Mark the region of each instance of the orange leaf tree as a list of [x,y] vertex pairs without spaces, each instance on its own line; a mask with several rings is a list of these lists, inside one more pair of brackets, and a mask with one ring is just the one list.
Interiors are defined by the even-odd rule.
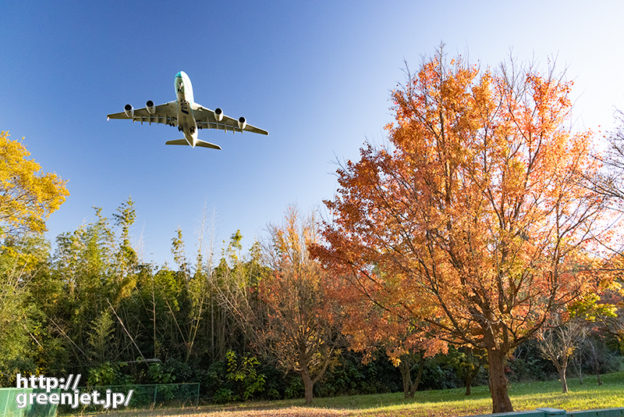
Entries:
[[[421,380],[426,358],[447,350],[447,344],[432,333],[426,324],[404,316],[394,306],[392,299],[396,294],[386,288],[371,284],[371,282],[362,281],[358,287],[352,286],[348,276],[337,274],[331,276],[328,295],[340,303],[342,307],[343,320],[341,328],[342,332],[347,338],[351,349],[364,353],[364,361],[368,362],[379,349],[383,349],[394,366],[398,367],[401,373],[405,398],[413,398]],[[416,371],[414,376],[412,371]]]
[[549,76],[544,77],[530,69],[519,71],[505,66],[496,72],[469,66],[460,59],[447,62],[441,52],[423,64],[416,74],[408,76],[408,82],[393,93],[395,122],[387,127],[391,144],[385,147],[363,146],[359,162],[348,161],[338,172],[339,190],[334,200],[325,202],[333,217],[322,230],[328,245],[314,249],[317,256],[376,304],[406,319],[425,323],[444,341],[487,350],[490,387],[494,412],[512,411],[504,368],[506,359],[518,344],[535,334],[552,312],[594,287],[593,277],[582,271],[595,237],[595,226],[606,209],[604,200],[582,182],[598,170],[596,160],[590,157],[591,132],[573,133],[564,125],[569,117],[571,84]]
[[309,256],[308,249],[319,238],[316,224],[312,218],[301,222],[294,210],[290,210],[282,227],[270,227],[270,241],[265,252],[267,263],[271,270],[257,284],[257,293],[265,308],[260,316],[248,322],[255,323],[255,338],[257,347],[276,358],[280,366],[287,370],[296,372],[301,375],[304,386],[306,403],[311,403],[313,396],[313,387],[322,377],[337,353],[337,348],[340,342],[339,321],[340,306],[333,297],[327,297],[328,289],[326,285],[330,282],[320,264]]

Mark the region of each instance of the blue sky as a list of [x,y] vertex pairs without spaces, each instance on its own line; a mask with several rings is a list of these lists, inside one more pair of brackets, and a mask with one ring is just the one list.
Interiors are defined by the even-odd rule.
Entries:
[[[336,161],[357,157],[359,147],[365,139],[380,144],[385,138],[383,126],[391,120],[390,91],[404,79],[404,59],[413,69],[443,41],[450,56],[460,53],[483,66],[495,66],[512,52],[518,61],[534,61],[543,66],[549,57],[556,56],[560,68],[567,68],[567,78],[574,80],[574,128],[611,128],[615,108],[624,109],[624,27],[620,22],[624,7],[621,2],[527,1],[520,2],[292,1],[242,2],[93,2],[75,1],[4,2],[0,3],[0,130],[9,130],[13,138],[25,137],[25,145],[46,171],[54,171],[68,181],[69,199],[48,221],[49,239],[93,219],[93,206],[102,207],[107,215],[131,195],[136,203],[137,220],[131,234],[144,260],[160,262],[170,261],[169,247],[176,228],[181,227],[187,242],[187,253],[193,255],[205,212],[208,232],[217,248],[238,228],[248,243],[263,236],[268,222],[279,222],[288,206],[295,203],[303,212],[321,208],[323,199],[331,198],[336,189]],[[164,146],[164,141],[181,137],[176,128],[165,126],[142,126],[124,121],[106,121],[106,114],[121,111],[126,102],[141,108],[148,98],[158,103],[174,100],[174,75],[183,69],[192,79],[196,101],[210,108],[220,107],[231,117],[245,116],[250,123],[270,131],[269,137],[200,130],[199,138],[221,144],[223,151]]]

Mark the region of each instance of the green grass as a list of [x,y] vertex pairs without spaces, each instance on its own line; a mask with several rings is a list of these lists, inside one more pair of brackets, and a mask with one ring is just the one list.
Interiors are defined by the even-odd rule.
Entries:
[[[473,387],[472,395],[466,396],[463,388],[442,390],[418,391],[413,400],[405,400],[402,393],[315,398],[312,406],[336,409],[350,409],[355,411],[354,415],[364,415],[371,413],[393,412],[392,415],[407,415],[411,416],[426,415],[449,415],[487,413],[491,412],[491,399],[487,386]],[[561,408],[567,410],[581,410],[595,408],[624,407],[624,371],[603,376],[603,385],[598,387],[595,376],[586,377],[582,385],[576,377],[569,379],[569,393],[563,395],[559,381],[547,381],[510,384],[510,396],[515,410],[531,410],[542,407]],[[275,407],[304,406],[303,400],[287,400],[262,404]],[[253,406],[253,403],[242,404],[243,407]]]
[[[425,391],[417,392],[413,400],[407,401],[402,398],[402,394],[392,394],[318,399],[317,404],[333,408],[344,408],[361,409],[363,413],[406,410],[406,415],[451,415],[487,413],[491,412],[491,400],[487,385],[473,388],[472,396],[464,396],[464,389]],[[579,410],[595,408],[620,407],[624,406],[624,372],[606,375],[601,386],[597,386],[595,378],[585,378],[584,384],[580,384],[578,379],[570,379],[569,384],[570,393],[562,394],[559,381],[551,381],[510,384],[510,397],[515,410],[531,410],[542,407],[550,407],[568,410]]]
[[[491,400],[487,386],[473,387],[472,395],[465,397],[463,388],[443,390],[419,391],[412,400],[405,400],[402,393],[347,396],[315,398],[312,405],[315,410],[289,411],[287,415],[300,416],[323,415],[339,414],[353,416],[403,416],[407,417],[432,416],[456,416],[476,414],[486,414],[491,412]],[[547,407],[564,409],[568,411],[601,408],[624,407],[624,372],[603,375],[603,385],[598,386],[594,376],[586,377],[582,386],[576,378],[569,379],[569,393],[565,394],[561,393],[561,384],[557,381],[517,383],[510,384],[510,397],[515,410],[519,411]],[[270,410],[305,406],[304,401],[298,399],[277,401],[249,402],[225,406],[207,406],[185,411],[194,416],[212,416],[271,415]],[[179,415],[180,410],[160,410],[156,412],[152,411],[149,415]]]

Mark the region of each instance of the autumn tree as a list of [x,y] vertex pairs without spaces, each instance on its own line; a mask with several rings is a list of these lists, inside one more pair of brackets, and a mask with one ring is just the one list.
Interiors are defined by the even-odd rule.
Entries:
[[300,220],[295,210],[290,209],[283,226],[270,226],[270,235],[263,248],[262,261],[265,266],[256,276],[253,269],[241,270],[229,277],[228,282],[219,289],[222,302],[245,330],[255,348],[266,357],[274,358],[282,369],[300,374],[304,386],[306,403],[312,402],[314,385],[320,380],[337,353],[340,333],[338,323],[339,304],[328,295],[330,281],[319,263],[310,257],[307,249],[319,239],[314,219]]
[[274,226],[270,228],[270,241],[266,251],[266,258],[272,271],[258,283],[258,295],[266,305],[267,311],[266,321],[263,327],[258,329],[261,342],[276,358],[283,368],[300,373],[304,385],[306,403],[311,403],[313,396],[313,387],[322,377],[335,354],[339,339],[338,322],[338,306],[332,298],[326,296],[329,280],[319,263],[311,258],[308,252],[310,245],[318,242],[319,237],[314,219],[299,220],[296,212],[292,208],[287,215],[283,226]]
[[315,254],[336,273],[347,275],[355,288],[364,289],[375,286],[395,296],[374,301],[409,320],[426,322],[444,341],[487,351],[490,390],[494,412],[512,411],[505,372],[505,361],[518,344],[534,336],[551,314],[597,285],[598,276],[584,271],[593,260],[587,253],[595,241],[596,225],[605,210],[605,199],[585,184],[585,177],[597,172],[598,162],[591,157],[592,132],[573,133],[568,127],[571,84],[555,77],[552,69],[544,76],[530,68],[503,66],[497,71],[467,65],[461,58],[447,62],[441,52],[426,62],[393,94],[395,122],[387,126],[390,142],[387,146],[364,145],[358,162],[349,161],[338,170],[339,189],[335,198],[325,203],[333,216],[322,231],[328,245],[315,248]]
[[350,348],[355,351],[364,353],[364,362],[368,362],[379,349],[383,349],[394,366],[399,368],[402,379],[403,390],[405,398],[413,398],[421,381],[426,359],[438,353],[446,352],[447,344],[434,336],[423,324],[407,320],[393,310],[391,300],[385,297],[393,297],[394,294],[365,282],[366,287],[353,288],[346,279],[338,275],[331,278],[334,283],[330,289],[329,295],[341,304],[343,317],[342,332],[347,338]]
[[551,362],[557,371],[562,387],[562,393],[568,393],[567,374],[567,369],[570,362],[577,349],[584,339],[585,335],[583,324],[580,320],[564,320],[560,314],[556,314],[538,333],[538,347],[543,357]]
[[9,234],[19,234],[27,231],[38,232],[45,231],[45,221],[50,214],[59,208],[69,194],[65,186],[65,182],[53,173],[43,173],[40,164],[29,158],[30,154],[20,141],[9,139],[9,133],[3,130],[0,134],[0,238],[4,238]]

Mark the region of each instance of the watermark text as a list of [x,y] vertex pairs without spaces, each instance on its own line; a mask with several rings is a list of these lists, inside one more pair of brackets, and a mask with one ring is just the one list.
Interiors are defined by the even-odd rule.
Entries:
[[78,384],[81,378],[80,374],[75,375],[71,374],[66,378],[47,377],[42,375],[36,376],[32,375],[27,377],[17,373],[16,382],[16,388],[21,389],[36,389],[40,392],[28,392],[18,393],[16,397],[17,406],[21,409],[33,404],[44,405],[67,405],[74,409],[80,406],[99,406],[105,409],[115,409],[120,406],[127,407],[131,399],[134,390],[130,390],[125,394],[121,392],[113,392],[108,388],[104,393],[96,390],[88,391],[82,391],[78,389]]

